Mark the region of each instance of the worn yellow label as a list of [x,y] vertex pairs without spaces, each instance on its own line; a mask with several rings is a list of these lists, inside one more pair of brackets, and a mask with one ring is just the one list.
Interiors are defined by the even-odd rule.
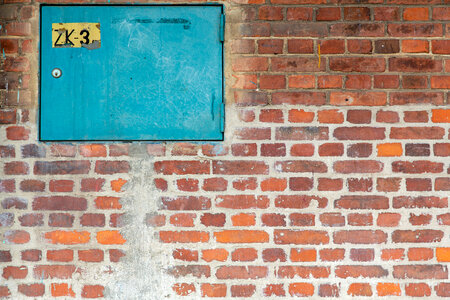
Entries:
[[100,23],[52,23],[52,48],[77,48],[84,47],[90,49],[95,49],[100,48],[101,42],[100,27]]

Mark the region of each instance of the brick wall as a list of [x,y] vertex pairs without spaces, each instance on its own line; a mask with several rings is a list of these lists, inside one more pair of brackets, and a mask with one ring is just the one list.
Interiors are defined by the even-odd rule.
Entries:
[[38,34],[38,1],[0,0],[0,93],[1,97],[0,124],[0,238],[0,296],[15,299],[65,297],[123,299],[198,299],[204,297],[277,299],[307,296],[317,300],[324,297],[349,298],[391,296],[441,298],[450,297],[449,269],[450,255],[448,193],[450,186],[449,100],[450,76],[450,2],[446,0],[242,0],[226,2],[226,129],[224,143],[135,143],[75,144],[41,143],[37,140]]

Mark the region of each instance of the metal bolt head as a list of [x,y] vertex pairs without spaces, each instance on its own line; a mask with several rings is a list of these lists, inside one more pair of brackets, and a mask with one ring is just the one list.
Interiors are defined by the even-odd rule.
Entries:
[[52,75],[54,78],[58,78],[61,77],[62,73],[62,71],[58,68],[54,68],[52,71]]

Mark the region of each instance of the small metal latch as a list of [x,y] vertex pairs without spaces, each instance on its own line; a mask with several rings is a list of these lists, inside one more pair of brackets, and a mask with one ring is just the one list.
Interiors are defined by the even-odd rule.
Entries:
[[52,71],[52,75],[54,78],[58,78],[61,77],[62,73],[61,69],[57,68],[54,68]]

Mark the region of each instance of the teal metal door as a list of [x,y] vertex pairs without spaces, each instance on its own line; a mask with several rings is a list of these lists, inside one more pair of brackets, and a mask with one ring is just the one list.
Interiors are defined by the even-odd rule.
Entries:
[[179,6],[165,5],[143,6],[63,6],[42,5],[41,10],[40,119],[40,139],[44,141],[123,140],[223,140],[223,18],[221,5],[193,5]]

